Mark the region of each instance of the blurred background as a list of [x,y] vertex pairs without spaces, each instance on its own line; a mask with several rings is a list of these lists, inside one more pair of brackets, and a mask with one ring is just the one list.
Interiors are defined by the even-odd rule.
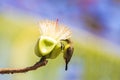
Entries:
[[30,72],[10,75],[0,75],[0,80],[120,80],[120,24],[120,0],[0,0],[0,68],[4,68],[8,67],[13,68],[13,67],[18,68],[26,67],[32,65],[40,59],[34,54],[34,47],[38,38],[39,38],[40,34],[39,30],[38,25],[39,20],[47,20],[45,19],[54,20],[59,19],[59,23],[65,24],[66,25],[70,27],[73,33],[72,39],[74,43],[75,51],[70,63],[69,62],[69,67],[68,72],[64,70],[65,66],[62,53],[59,57],[55,58],[57,59],[50,60],[46,66],[36,70]]

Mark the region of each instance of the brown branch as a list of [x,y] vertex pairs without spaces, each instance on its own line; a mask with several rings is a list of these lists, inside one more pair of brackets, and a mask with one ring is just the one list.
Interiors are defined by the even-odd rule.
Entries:
[[32,66],[24,68],[18,69],[20,68],[0,68],[0,74],[8,74],[21,73],[27,72],[32,70],[36,70],[38,68],[46,65],[48,61],[45,59],[42,60],[41,58],[41,60],[37,62],[37,63]]

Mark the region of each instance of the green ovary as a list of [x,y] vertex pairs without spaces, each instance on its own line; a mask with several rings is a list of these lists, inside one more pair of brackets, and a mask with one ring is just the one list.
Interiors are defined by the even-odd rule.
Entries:
[[39,50],[41,55],[44,56],[48,54],[50,54],[50,53],[54,48],[57,42],[57,41],[52,38],[45,36],[41,36],[40,40],[39,41]]

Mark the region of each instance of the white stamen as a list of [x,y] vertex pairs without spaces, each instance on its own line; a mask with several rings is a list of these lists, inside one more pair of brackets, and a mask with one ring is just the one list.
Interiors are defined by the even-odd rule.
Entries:
[[67,39],[71,37],[71,33],[70,29],[63,25],[59,25],[57,22],[45,20],[46,21],[40,21],[39,23],[40,31],[42,35],[40,36],[48,36],[52,38],[53,38],[58,41],[62,39]]

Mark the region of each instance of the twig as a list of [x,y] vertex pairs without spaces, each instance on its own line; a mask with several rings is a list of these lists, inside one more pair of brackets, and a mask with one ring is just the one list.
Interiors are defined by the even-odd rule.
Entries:
[[0,68],[0,74],[9,74],[20,73],[24,73],[29,71],[36,70],[38,68],[46,65],[48,61],[45,59],[43,60],[41,60],[37,62],[37,63],[32,66],[24,68]]

